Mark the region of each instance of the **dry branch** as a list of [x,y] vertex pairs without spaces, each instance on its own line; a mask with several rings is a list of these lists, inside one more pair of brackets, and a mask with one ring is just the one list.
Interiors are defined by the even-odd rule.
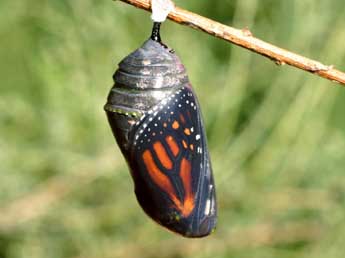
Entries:
[[[178,7],[174,7],[176,8],[169,14],[168,18],[173,21],[193,28],[230,42],[259,54],[273,60],[276,64],[281,65],[287,64],[294,67],[301,69],[332,81],[337,82],[345,86],[345,73],[338,70],[334,69],[332,65],[328,66],[316,61],[294,53],[283,49],[273,45],[254,37],[251,32],[247,29],[242,30],[227,26],[207,18],[201,16]],[[121,1],[142,9],[149,11],[151,11],[151,0],[119,0]]]

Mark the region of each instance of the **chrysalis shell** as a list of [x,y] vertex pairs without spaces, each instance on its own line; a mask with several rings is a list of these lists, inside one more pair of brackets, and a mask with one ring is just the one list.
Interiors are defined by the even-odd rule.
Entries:
[[150,38],[139,48],[121,61],[118,69],[113,76],[115,84],[109,94],[105,108],[111,128],[118,144],[129,166],[134,183],[136,196],[144,211],[154,220],[170,230],[187,237],[200,237],[210,234],[215,227],[217,214],[216,205],[215,188],[203,124],[199,104],[193,91],[184,67],[173,51],[163,44]]

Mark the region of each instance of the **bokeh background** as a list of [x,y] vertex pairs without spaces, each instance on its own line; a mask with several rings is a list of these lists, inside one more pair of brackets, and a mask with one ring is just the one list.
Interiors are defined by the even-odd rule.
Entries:
[[[345,254],[344,236],[345,232],[345,88],[302,71],[285,66],[279,67],[269,60],[205,34],[170,22],[164,24],[162,34],[164,41],[175,49],[185,64],[202,106],[215,175],[219,206],[219,221],[217,230],[211,237],[195,240],[186,239],[168,232],[155,224],[141,210],[134,196],[132,181],[124,160],[115,144],[102,107],[112,84],[112,75],[119,61],[136,48],[149,36],[151,29],[150,14],[119,2],[92,0],[25,0],[19,1],[1,0],[0,5],[0,217],[0,258],[111,258],[115,257],[168,258],[215,258],[232,257],[241,258],[306,257],[310,258],[341,257]],[[249,28],[255,36],[280,46],[319,60],[345,71],[345,5],[343,0],[316,1],[312,0],[225,0],[219,1],[175,0],[180,6],[237,28]]]

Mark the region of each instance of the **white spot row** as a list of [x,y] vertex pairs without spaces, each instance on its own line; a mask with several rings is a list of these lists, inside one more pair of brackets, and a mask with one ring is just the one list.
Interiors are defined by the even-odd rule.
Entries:
[[[154,117],[158,116],[158,109],[161,110],[163,109],[166,104],[167,106],[168,100],[170,103],[173,99],[178,104],[178,100],[177,95],[181,95],[182,91],[183,88],[174,93],[170,96],[168,96],[161,101],[160,105],[156,105],[151,109],[147,111],[147,114],[152,115],[149,117],[149,121],[152,122]],[[144,128],[145,130],[147,128],[147,131],[150,132],[152,128],[148,128],[146,127],[149,125],[146,123],[144,123],[141,130],[139,132],[135,137],[134,145],[136,145],[139,138],[144,132]],[[145,120],[146,114],[143,114],[139,121],[136,122],[136,125],[139,125],[141,121]],[[181,97],[182,100],[187,95],[183,93],[183,97]],[[158,118],[159,122],[162,119],[160,115]],[[153,126],[158,127],[158,125],[156,122]],[[188,92],[188,96],[192,96],[192,94]],[[170,113],[172,116],[174,113],[172,110]],[[181,104],[177,105],[181,108],[182,106]],[[186,103],[188,104],[189,102],[187,99]],[[195,103],[191,103],[192,107]],[[170,109],[170,106],[168,106],[167,109]],[[147,137],[147,134],[145,134],[144,137]],[[164,114],[167,114],[166,110]],[[192,133],[194,129],[192,127]],[[150,142],[150,139],[148,139],[148,142]],[[143,140],[141,140],[141,143],[143,143]]]

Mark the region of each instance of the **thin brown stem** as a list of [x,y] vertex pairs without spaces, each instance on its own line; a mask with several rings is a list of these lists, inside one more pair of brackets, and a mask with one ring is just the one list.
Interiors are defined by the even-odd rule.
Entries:
[[[233,28],[196,14],[185,10],[176,6],[175,9],[169,14],[168,18],[180,24],[185,25],[204,32],[232,43],[252,51],[273,60],[276,64],[281,65],[287,64],[294,67],[301,69],[332,81],[337,82],[345,86],[345,73],[338,70],[334,69],[332,65],[325,65],[319,62],[286,50],[266,42],[254,37],[248,29],[242,29],[242,30]],[[142,9],[149,11],[151,11],[151,0],[119,0],[121,1]]]

